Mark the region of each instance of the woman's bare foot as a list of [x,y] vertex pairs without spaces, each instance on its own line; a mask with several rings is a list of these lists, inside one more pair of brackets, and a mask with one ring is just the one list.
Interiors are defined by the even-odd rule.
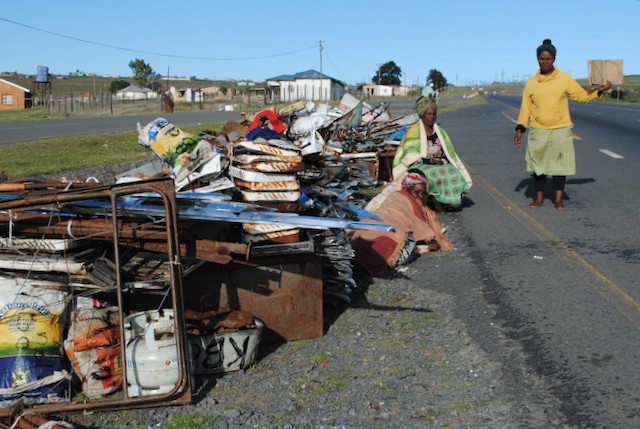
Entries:
[[566,206],[562,203],[564,194],[562,190],[556,190],[555,192],[554,205],[557,210],[562,211],[566,210]]
[[535,201],[529,204],[530,209],[531,208],[536,208],[544,206],[544,204],[543,202]]

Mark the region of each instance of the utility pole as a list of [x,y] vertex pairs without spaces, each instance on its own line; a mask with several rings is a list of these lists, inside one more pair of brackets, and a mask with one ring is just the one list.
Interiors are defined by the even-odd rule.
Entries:
[[319,40],[321,41],[318,41],[319,46],[320,62],[320,95],[319,100],[322,101],[323,99],[323,74],[322,61],[323,41]]

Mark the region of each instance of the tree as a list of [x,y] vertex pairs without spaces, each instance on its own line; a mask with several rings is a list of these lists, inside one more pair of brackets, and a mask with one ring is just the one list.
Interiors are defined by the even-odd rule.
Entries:
[[435,69],[430,69],[427,79],[427,85],[431,85],[435,90],[439,91],[445,88],[448,84],[447,80],[439,70]]
[[121,79],[119,79],[111,81],[109,88],[110,93],[114,94],[118,91],[127,87],[130,86],[130,83],[126,81]]
[[380,85],[400,85],[401,81],[400,77],[402,74],[401,68],[397,66],[394,61],[390,61],[381,65],[376,74],[372,79],[373,82]]
[[155,74],[151,66],[141,59],[136,59],[129,62],[129,66],[132,70],[134,75],[134,79],[138,86],[143,88],[147,86],[149,82],[151,77]]

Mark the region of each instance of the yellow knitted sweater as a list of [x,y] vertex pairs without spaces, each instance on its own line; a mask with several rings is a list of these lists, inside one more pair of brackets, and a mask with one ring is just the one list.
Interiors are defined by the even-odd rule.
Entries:
[[550,74],[546,75],[541,74],[539,70],[536,74],[528,80],[523,92],[522,101],[517,124],[527,127],[547,129],[555,129],[572,126],[569,110],[568,98],[584,103],[589,102],[599,97],[597,90],[586,90],[569,75],[554,68]]

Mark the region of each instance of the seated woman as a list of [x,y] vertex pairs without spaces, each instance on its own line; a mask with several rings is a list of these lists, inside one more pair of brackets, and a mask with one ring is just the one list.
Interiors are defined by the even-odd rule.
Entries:
[[402,189],[391,193],[378,208],[371,212],[381,221],[394,227],[395,232],[359,230],[354,233],[350,241],[355,254],[356,261],[370,273],[375,275],[383,273],[387,269],[397,265],[409,263],[419,255],[433,251],[449,251],[453,247],[443,235],[435,213],[424,205],[426,193],[426,179],[421,173],[408,173],[402,181]]
[[434,208],[438,211],[442,211],[444,207],[453,208],[460,207],[464,194],[472,187],[472,180],[464,165],[457,155],[449,137],[444,130],[436,124],[437,114],[437,107],[434,101],[426,97],[420,97],[416,102],[415,109],[420,119],[408,129],[400,144],[393,161],[393,176],[396,180],[409,171],[420,171],[427,179],[427,191]]

